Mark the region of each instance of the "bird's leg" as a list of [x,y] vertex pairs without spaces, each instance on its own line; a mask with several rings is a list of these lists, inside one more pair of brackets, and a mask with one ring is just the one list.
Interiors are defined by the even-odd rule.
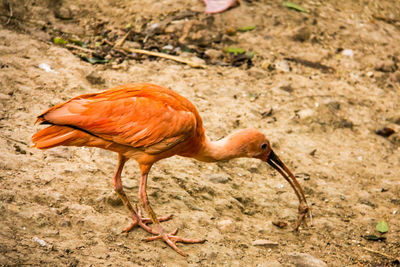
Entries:
[[189,239],[180,237],[175,235],[179,229],[175,229],[173,232],[167,233],[161,225],[159,220],[150,205],[147,194],[146,189],[147,182],[148,172],[151,166],[143,165],[140,166],[142,174],[139,190],[139,198],[141,203],[153,222],[154,226],[154,230],[158,231],[157,236],[150,237],[145,240],[150,241],[162,239],[177,252],[183,256],[187,256],[187,254],[176,246],[176,242],[191,243],[202,243],[206,240],[202,239]]
[[[136,210],[131,204],[126,195],[123,189],[121,177],[122,170],[126,161],[129,160],[125,157],[119,154],[119,158],[117,170],[112,180],[113,185],[115,191],[122,201],[125,206],[128,210],[133,220],[132,224],[123,231],[127,232],[133,229],[136,225],[142,228],[148,232],[153,234],[157,234],[159,233],[147,226],[148,223],[152,223],[152,220],[148,218],[142,218],[142,213],[140,209]],[[160,218],[159,217],[159,221],[164,221],[169,219],[173,216],[168,216]]]

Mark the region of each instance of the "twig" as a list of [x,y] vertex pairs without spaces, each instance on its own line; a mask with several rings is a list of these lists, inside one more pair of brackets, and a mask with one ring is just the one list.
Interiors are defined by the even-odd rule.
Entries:
[[2,135],[1,136],[7,139],[21,144],[26,145],[28,144],[23,141],[19,141],[21,140],[14,139],[8,136]]
[[130,34],[131,32],[131,30],[129,30],[124,36],[115,43],[114,48],[118,48],[122,47],[122,46]]
[[388,18],[383,16],[377,15],[373,15],[373,16],[375,19],[383,21],[389,24],[395,24],[399,22],[400,22],[400,20],[393,18]]
[[360,247],[363,249],[370,252],[378,254],[387,258],[391,259],[395,261],[399,261],[400,263],[400,259],[384,253],[374,250],[364,247]]
[[83,51],[87,53],[96,53],[96,52],[90,49],[84,48],[76,45],[70,44],[69,44],[64,45],[68,48],[70,48]]
[[9,13],[9,17],[5,24],[6,25],[8,25],[10,22],[13,16],[13,12],[12,7],[9,1],[7,1],[8,6],[10,14]]
[[[121,47],[120,49],[114,49],[119,52],[120,52],[124,51],[130,53],[144,54],[146,55],[159,57],[176,61],[182,63],[186,64],[194,68],[206,68],[206,66],[189,60],[187,60],[177,56],[174,56],[163,53],[151,51],[139,49],[135,49],[125,48]],[[87,53],[96,54],[96,52],[90,49],[86,48],[85,48],[71,44],[66,44],[66,47],[83,51]]]
[[286,57],[283,59],[290,61],[304,65],[304,66],[322,70],[322,72],[334,72],[335,70],[335,69],[329,66],[324,65],[318,62],[314,62],[307,60],[295,57]]
[[158,52],[149,51],[147,50],[138,49],[120,48],[123,50],[132,53],[142,54],[159,57],[172,60],[175,61],[186,64],[194,68],[206,68],[206,66],[202,64],[196,63],[192,61],[184,59],[180,57],[167,54]]
[[103,42],[113,47],[114,45],[114,44],[106,39],[104,39]]

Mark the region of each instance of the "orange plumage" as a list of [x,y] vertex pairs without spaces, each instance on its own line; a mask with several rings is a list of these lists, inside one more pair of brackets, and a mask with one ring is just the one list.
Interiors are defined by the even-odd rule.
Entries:
[[[97,94],[87,94],[75,97],[64,103],[56,105],[39,115],[36,122],[51,125],[32,136],[34,147],[41,149],[46,149],[61,145],[66,146],[81,146],[98,147],[119,153],[119,161],[116,173],[113,178],[114,189],[130,212],[133,222],[126,230],[127,232],[137,225],[155,236],[147,240],[162,239],[180,254],[187,255],[176,246],[175,242],[195,243],[203,242],[203,239],[188,239],[175,236],[176,231],[168,234],[159,223],[170,218],[170,216],[158,218],[150,206],[146,191],[147,177],[151,167],[158,160],[176,155],[195,158],[202,161],[210,162],[241,157],[250,157],[260,159],[267,162],[281,173],[293,188],[300,202],[299,217],[295,227],[296,230],[309,211],[302,188],[292,174],[271,149],[268,139],[257,130],[247,129],[236,132],[221,140],[214,142],[210,141],[205,134],[201,117],[192,103],[185,98],[171,90],[157,85],[143,83],[120,86]],[[142,209],[136,209],[131,205],[122,188],[121,174],[124,164],[128,159],[135,159],[139,164],[141,171],[141,181],[139,189],[139,198],[150,219],[142,218]],[[154,227],[150,228],[147,223],[153,223]]]

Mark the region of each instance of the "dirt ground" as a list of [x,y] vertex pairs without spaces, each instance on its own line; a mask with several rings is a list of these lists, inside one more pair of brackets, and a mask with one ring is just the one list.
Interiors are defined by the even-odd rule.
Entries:
[[[0,266],[212,266],[322,266],[318,259],[330,266],[395,266],[400,253],[400,1],[297,1],[308,13],[286,8],[281,1],[241,1],[241,5],[220,14],[205,16],[203,3],[197,0],[175,1],[144,1],[1,0],[0,6]],[[175,157],[158,162],[151,170],[149,185],[150,201],[158,215],[174,214],[173,220],[162,223],[171,230],[178,226],[181,236],[208,239],[204,244],[177,245],[190,255],[183,258],[160,241],[146,243],[141,240],[149,234],[138,228],[125,235],[120,233],[131,222],[127,213],[112,191],[111,179],[117,163],[117,155],[101,149],[62,147],[41,151],[31,148],[31,136],[42,126],[33,126],[36,116],[51,106],[80,94],[100,91],[119,85],[137,82],[149,82],[169,87],[192,101],[198,109],[211,139],[220,139],[236,129],[254,127],[264,132],[270,139],[276,152],[295,174],[304,188],[313,213],[312,225],[293,232],[292,226],[296,218],[298,201],[291,187],[267,164],[251,159],[240,159],[214,164],[201,163],[191,159]],[[84,50],[53,43],[53,37],[74,38],[85,42],[87,49],[99,49],[120,39],[130,27],[135,29],[123,46],[158,51],[175,49],[170,53],[206,64],[203,69],[160,58],[98,50],[99,56],[110,62],[104,64],[89,64]],[[123,174],[125,189],[131,200],[137,204],[139,173],[137,164],[132,161],[127,164]],[[254,55],[239,58],[221,51],[228,46],[242,48]],[[382,218],[388,223],[390,230],[382,235],[374,228]],[[255,246],[253,242],[260,239],[278,243],[268,246]],[[280,229],[272,221],[286,221],[290,226]],[[366,240],[367,235],[386,238],[380,241]],[[236,29],[256,25],[254,30],[241,32]],[[385,127],[386,137],[375,133]],[[307,263],[305,256],[315,261]],[[42,67],[45,62],[51,70]]]

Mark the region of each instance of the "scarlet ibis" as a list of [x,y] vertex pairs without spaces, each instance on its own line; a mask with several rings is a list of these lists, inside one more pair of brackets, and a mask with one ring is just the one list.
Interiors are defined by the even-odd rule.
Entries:
[[[188,100],[172,90],[156,85],[145,83],[140,83],[120,86],[100,93],[86,94],[75,97],[68,101],[54,106],[38,116],[36,122],[49,125],[33,135],[32,139],[35,147],[39,149],[46,149],[58,146],[79,146],[96,147],[116,152],[119,156],[117,169],[112,180],[114,189],[128,210],[133,221],[124,231],[128,232],[137,225],[155,236],[147,237],[148,241],[162,239],[176,251],[185,257],[186,253],[176,246],[176,242],[191,243],[201,243],[204,239],[190,239],[176,236],[177,230],[169,233],[161,226],[160,222],[170,219],[170,216],[158,218],[150,205],[146,190],[147,178],[152,165],[159,160],[176,155],[193,158],[205,162],[214,162],[242,157],[256,158],[266,162],[279,172],[289,183],[294,190],[299,200],[299,215],[294,227],[296,231],[307,215],[311,214],[302,188],[292,173],[272,150],[270,143],[266,136],[256,129],[246,129],[238,131],[218,141],[210,141],[205,133],[202,120],[195,106]],[[124,165],[131,158],[138,162],[141,173],[139,192],[140,203],[150,218],[143,218],[141,208],[136,206],[132,206],[123,189],[121,175]],[[154,227],[147,226],[152,222]]]

